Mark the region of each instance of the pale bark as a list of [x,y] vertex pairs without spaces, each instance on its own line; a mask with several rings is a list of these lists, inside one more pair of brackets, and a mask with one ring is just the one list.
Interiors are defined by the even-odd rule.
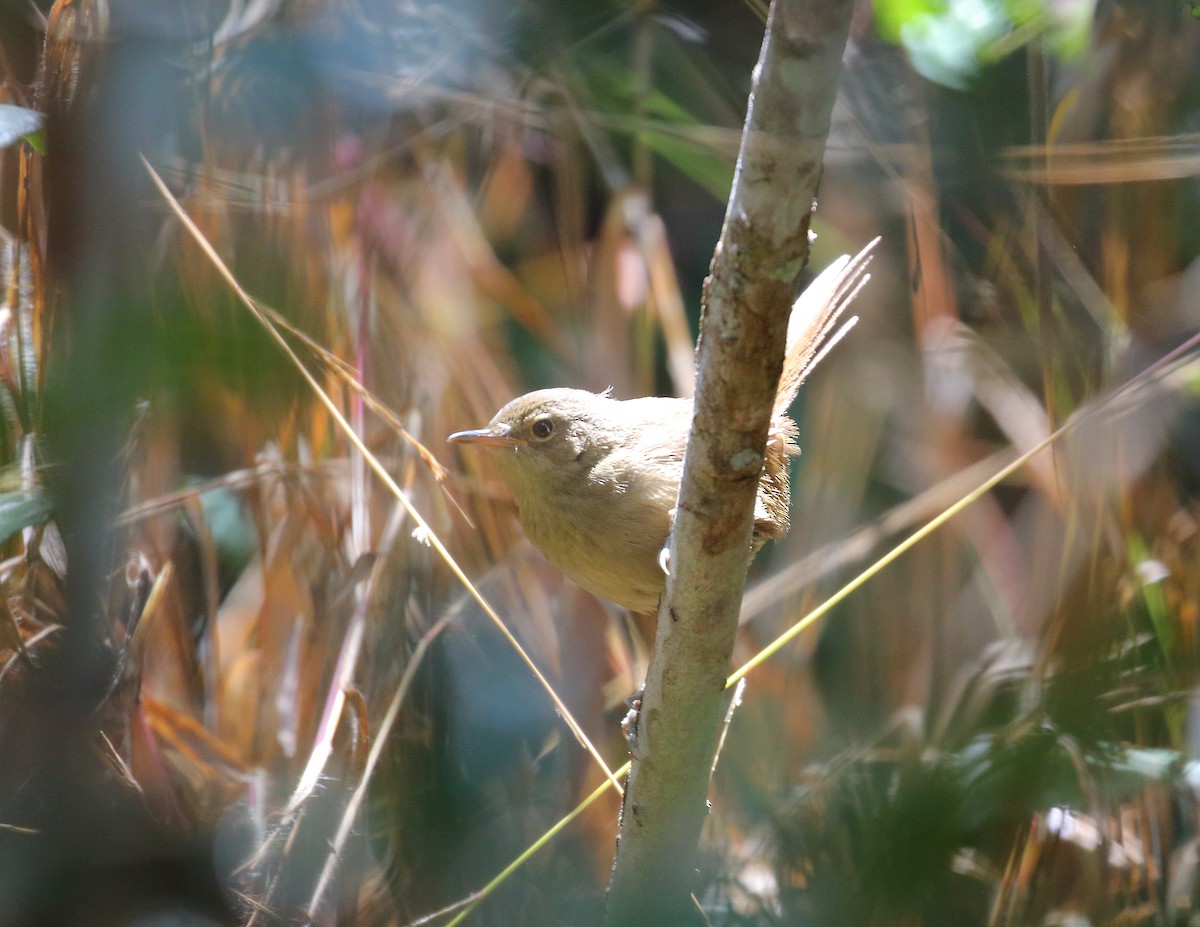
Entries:
[[660,608],[655,650],[630,748],[633,756],[607,910],[608,927],[686,924],[696,909],[690,898],[700,830],[707,813],[707,792],[749,555],[755,496],[784,349],[787,321],[797,275],[808,259],[808,231],[853,4],[850,0],[776,0],[772,3],[751,97],[729,206],[705,290],[694,414],[671,544],[671,572]]

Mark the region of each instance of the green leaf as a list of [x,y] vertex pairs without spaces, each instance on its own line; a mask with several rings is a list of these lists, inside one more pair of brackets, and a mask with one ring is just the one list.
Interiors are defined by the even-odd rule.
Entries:
[[903,44],[914,68],[929,80],[957,89],[965,89],[983,67],[1013,54],[1031,42],[1044,40],[1051,51],[1067,59],[1080,54],[1086,47],[1094,12],[1095,0],[1060,0],[1052,5],[1039,0],[875,0],[878,33],[887,41]]
[[875,5],[876,24],[881,38],[897,44],[901,39],[902,32],[905,26],[923,17],[941,15],[946,12],[947,4],[946,0],[876,0]]
[[224,487],[218,487],[202,493],[200,499],[208,526],[215,545],[223,574],[232,578],[240,575],[257,551],[257,537],[252,523],[245,513],[239,495]]
[[643,128],[639,135],[650,149],[673,165],[720,201],[728,198],[733,178],[733,164],[700,144],[667,132],[660,133]]
[[44,130],[40,130],[23,136],[26,142],[40,155],[45,155],[47,149],[46,142],[46,135]]
[[54,507],[48,497],[41,491],[31,492],[16,492],[0,494],[0,541],[4,541],[25,528],[48,520]]

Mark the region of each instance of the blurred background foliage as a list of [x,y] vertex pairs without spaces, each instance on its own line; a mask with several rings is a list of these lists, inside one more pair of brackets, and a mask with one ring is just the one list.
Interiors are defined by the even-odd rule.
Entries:
[[[548,384],[687,396],[700,288],[720,226],[765,10],[759,3],[406,3],[393,0],[15,0],[0,9],[0,244],[6,284],[0,318],[0,922],[7,924],[448,924],[501,869],[603,781],[525,665],[457,579],[439,544],[463,566],[615,768],[625,755],[617,723],[645,665],[644,629],[572,587],[529,548],[485,460],[442,443],[449,431],[480,425],[513,394]],[[878,0],[857,10],[822,183],[814,266],[883,234],[858,327],[802,391],[793,532],[753,564],[736,658],[747,659],[874,558],[1064,423],[1071,431],[752,674],[715,776],[697,904],[708,924],[1199,924],[1196,677],[1200,655],[1200,412],[1195,337],[1200,325],[1200,27],[1189,4],[1160,0]],[[596,924],[612,852],[618,801],[606,795],[471,911],[467,924]],[[420,526],[370,470],[295,363],[300,362],[424,517]],[[190,236],[148,174],[144,156],[248,294],[278,315],[256,316]]]

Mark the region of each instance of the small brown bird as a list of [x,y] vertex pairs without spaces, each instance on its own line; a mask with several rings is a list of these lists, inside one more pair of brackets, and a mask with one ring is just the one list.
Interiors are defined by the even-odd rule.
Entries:
[[[665,583],[665,548],[682,476],[684,454],[692,416],[692,400],[653,397],[624,400],[576,389],[543,389],[520,396],[501,408],[485,428],[451,434],[449,442],[478,444],[489,451],[516,503],[526,536],[580,587],[638,613],[654,612]],[[786,413],[805,377],[857,319],[851,319],[829,338],[838,317],[870,277],[864,273],[877,238],[853,259],[843,256],[816,278],[795,303],[789,321],[787,350],[776,397],[755,510],[754,549],[788,531],[790,495],[788,459],[798,453],[795,425]]]

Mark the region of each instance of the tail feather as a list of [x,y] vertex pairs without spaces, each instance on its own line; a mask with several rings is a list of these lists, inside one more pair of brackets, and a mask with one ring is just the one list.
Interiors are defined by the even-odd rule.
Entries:
[[798,453],[796,425],[786,413],[804,379],[849,330],[858,319],[852,317],[834,331],[839,317],[869,279],[866,270],[879,239],[875,238],[856,257],[842,256],[816,278],[794,304],[788,327],[788,346],[777,393],[756,505],[754,543],[756,549],[766,540],[779,538],[788,530],[790,522],[790,487],[788,459]]
[[854,258],[844,255],[836,260],[813,281],[795,302],[789,321],[786,353],[775,401],[774,414],[777,418],[786,413],[806,377],[857,321],[857,317],[850,318],[835,332],[831,334],[841,315],[870,278],[866,270],[872,258],[872,253],[879,241],[878,237],[869,243]]

